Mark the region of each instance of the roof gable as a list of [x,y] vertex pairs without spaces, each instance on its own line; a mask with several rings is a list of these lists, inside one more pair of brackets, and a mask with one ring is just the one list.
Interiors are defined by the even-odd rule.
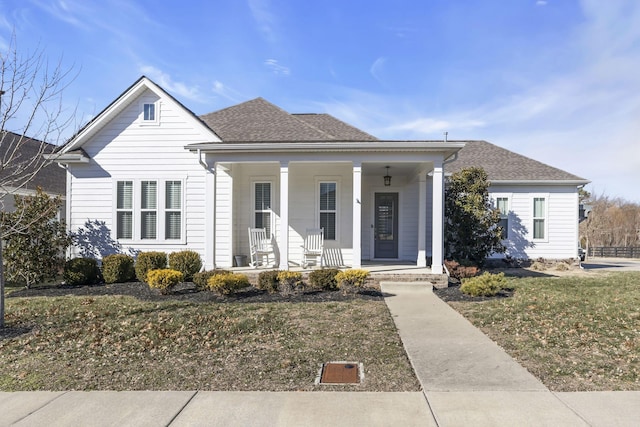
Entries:
[[60,152],[65,153],[71,152],[78,149],[102,128],[113,119],[133,102],[144,92],[148,90],[154,93],[164,101],[173,103],[188,116],[194,118],[194,127],[199,127],[201,131],[208,135],[210,140],[219,141],[220,138],[197,116],[163,89],[145,76],[142,76],[94,118],[90,121],[67,142]]
[[446,165],[447,172],[453,173],[469,167],[482,167],[486,172],[490,181],[584,181],[585,185],[588,181],[582,178],[564,171],[482,140],[467,141],[465,147],[459,151],[456,160]]
[[261,98],[257,98],[246,102],[201,116],[203,121],[226,142],[272,142],[315,141],[348,141],[377,140],[374,137],[327,114],[291,114]]

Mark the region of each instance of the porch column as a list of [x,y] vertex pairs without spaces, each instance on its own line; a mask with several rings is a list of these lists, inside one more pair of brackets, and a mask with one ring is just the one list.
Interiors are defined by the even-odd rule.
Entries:
[[205,258],[205,270],[215,269],[215,210],[216,206],[215,201],[216,196],[215,181],[215,163],[211,168],[205,168],[205,234],[204,238],[205,242],[204,258]]
[[433,193],[432,244],[432,264],[431,266],[433,274],[441,274],[443,273],[444,231],[444,184],[443,161],[434,162],[433,177]]
[[352,268],[361,268],[361,220],[362,178],[362,167],[360,162],[353,162],[353,208],[352,231],[352,244],[353,248],[352,255]]
[[279,262],[279,270],[288,270],[289,229],[288,211],[289,184],[288,161],[282,161],[280,164],[280,230],[278,238]]
[[426,267],[427,263],[426,262],[426,180],[427,176],[425,171],[420,171],[418,177],[419,184],[418,189],[419,193],[418,198],[418,242],[417,267]]

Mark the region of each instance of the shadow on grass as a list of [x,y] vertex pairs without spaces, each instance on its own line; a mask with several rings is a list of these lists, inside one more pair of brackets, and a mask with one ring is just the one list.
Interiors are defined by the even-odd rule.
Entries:
[[6,326],[1,328],[0,329],[0,341],[7,339],[12,339],[28,333],[32,331],[33,327],[18,327]]

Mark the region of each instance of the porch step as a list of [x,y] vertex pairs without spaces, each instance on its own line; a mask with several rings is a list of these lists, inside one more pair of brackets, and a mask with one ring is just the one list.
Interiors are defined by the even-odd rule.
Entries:
[[375,273],[371,272],[371,278],[378,284],[384,281],[385,282],[404,283],[427,284],[431,285],[435,288],[444,288],[448,287],[448,276],[445,274],[402,274],[380,273]]

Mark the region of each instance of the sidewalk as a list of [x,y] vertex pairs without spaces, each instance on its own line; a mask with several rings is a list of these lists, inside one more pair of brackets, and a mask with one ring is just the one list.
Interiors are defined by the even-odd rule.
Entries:
[[186,392],[160,391],[118,392],[110,391],[80,392],[0,392],[0,426],[320,426],[492,426],[638,426],[640,418],[640,392],[553,393],[464,318],[439,299],[424,282],[408,283],[382,282],[381,287],[411,362],[422,385],[423,392],[392,393],[346,392]]
[[635,426],[640,424],[640,392],[554,393],[550,392],[543,384],[509,356],[502,349],[436,296],[428,286],[418,284],[383,282],[381,286],[388,305],[417,376],[421,383],[430,408],[439,426]]

